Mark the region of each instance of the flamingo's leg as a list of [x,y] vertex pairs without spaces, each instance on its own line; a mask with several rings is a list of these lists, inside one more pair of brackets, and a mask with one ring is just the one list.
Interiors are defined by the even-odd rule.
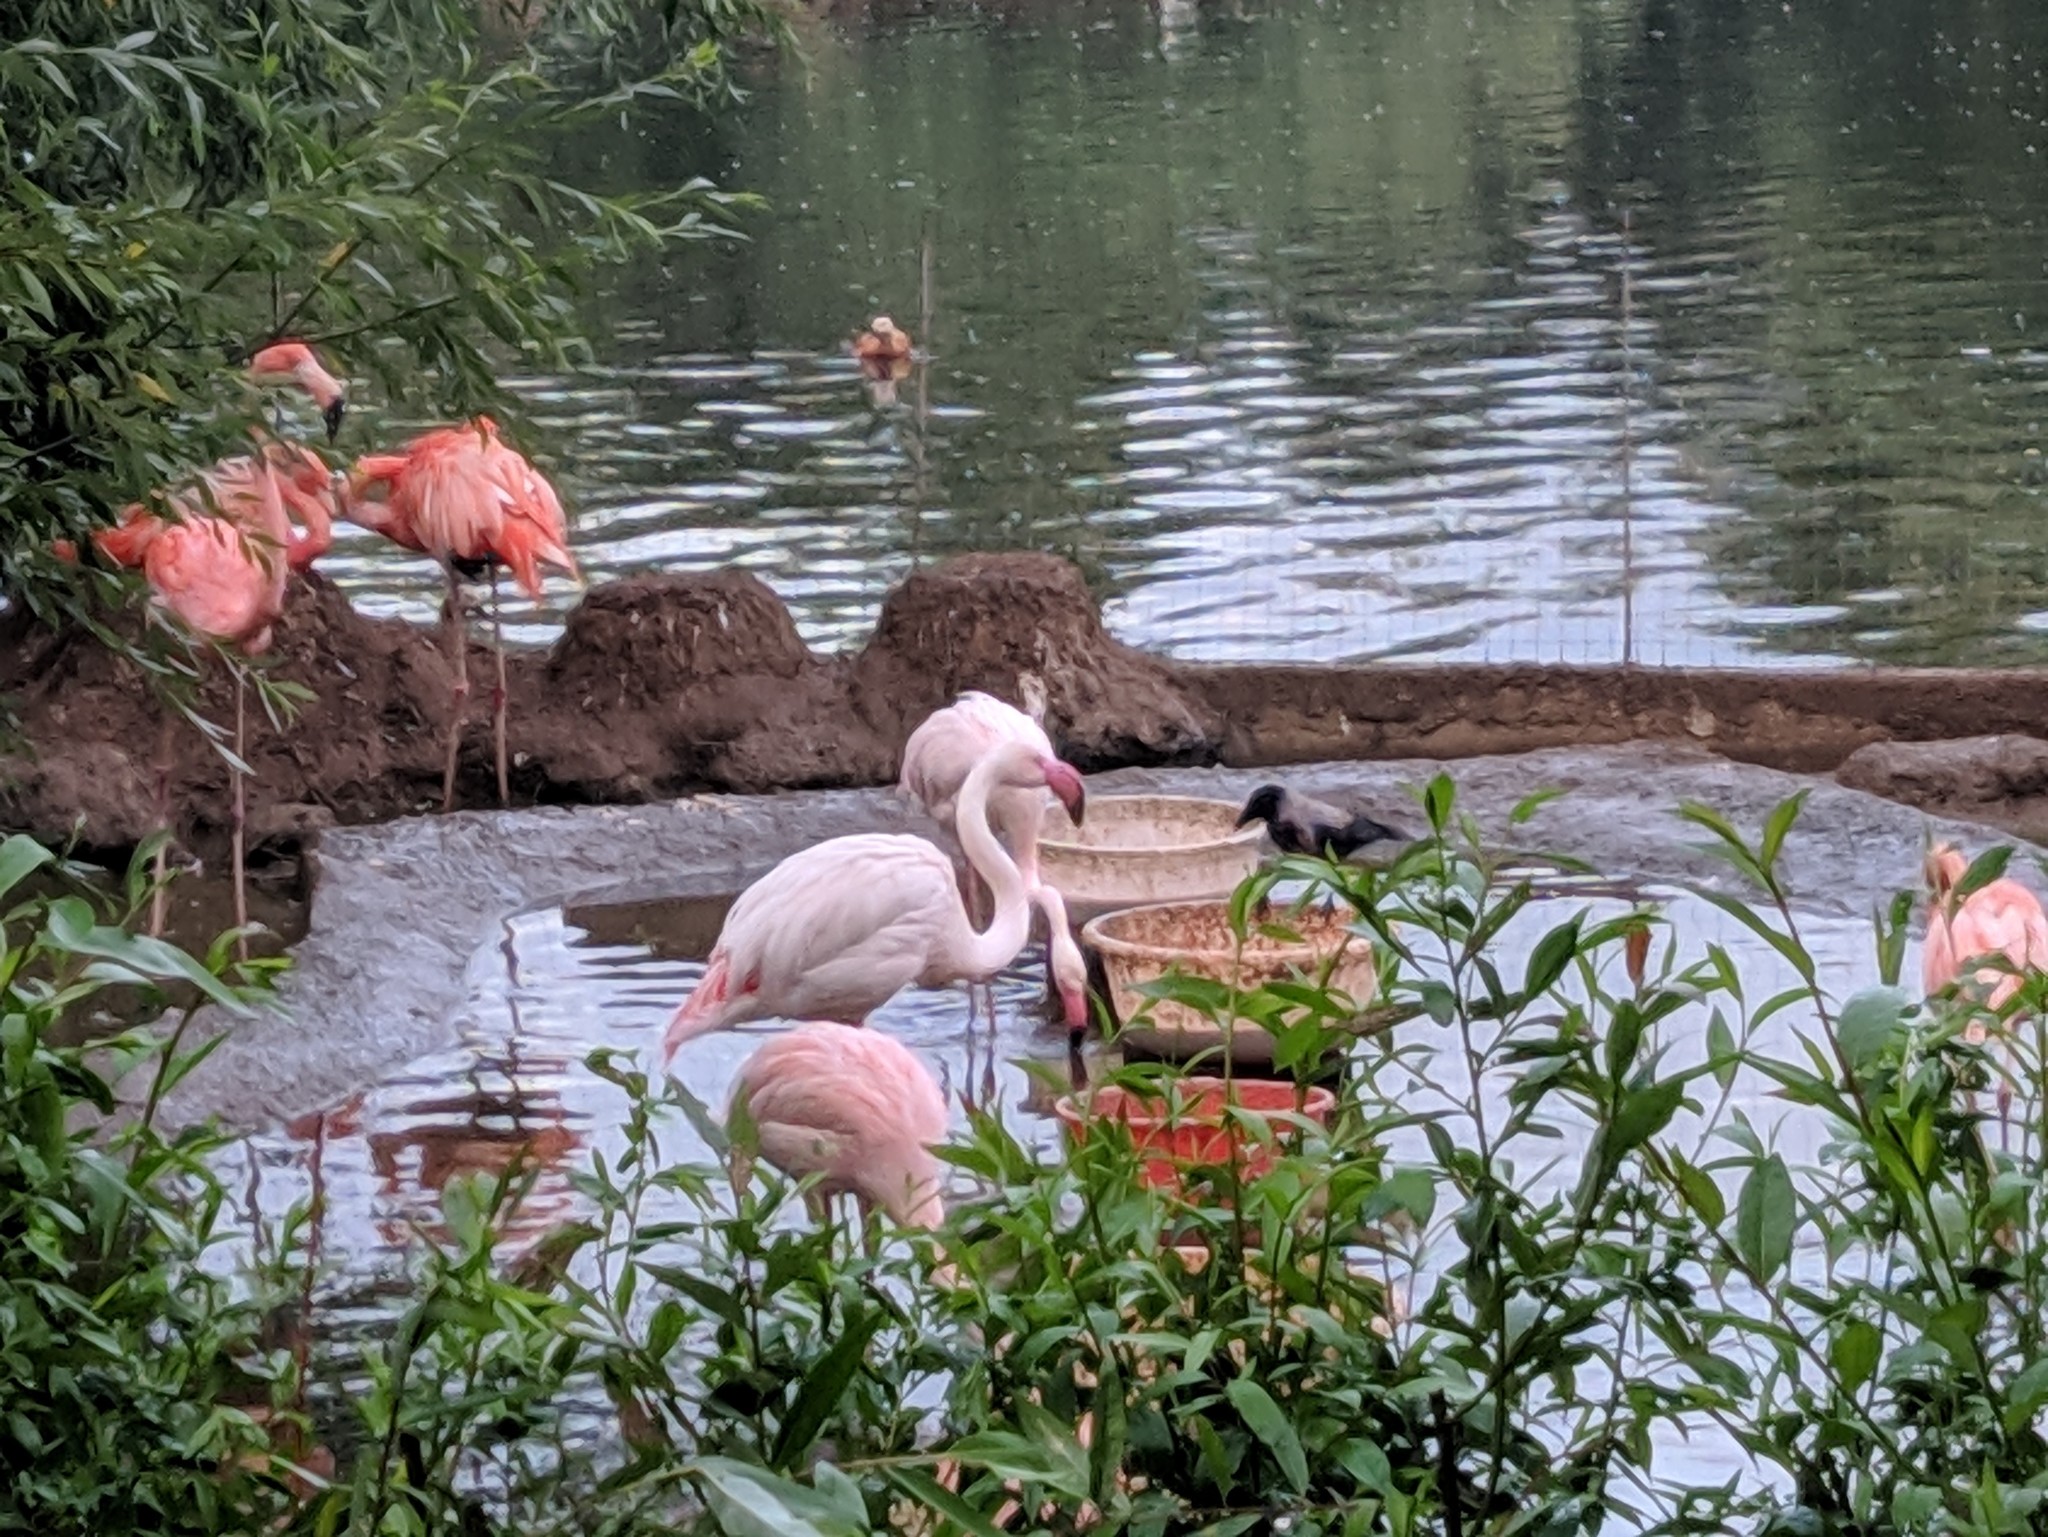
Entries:
[[451,712],[444,764],[443,811],[452,811],[455,805],[456,779],[465,707],[470,688],[467,673],[467,646],[462,620],[462,601],[460,579],[452,563],[447,566],[448,599],[445,621],[454,677]]
[[159,813],[159,825],[165,840],[155,854],[149,932],[151,937],[161,937],[166,926],[168,890],[168,853],[172,828],[170,796],[174,738],[174,718],[167,709],[161,724],[156,768],[157,774],[156,789]]
[[[246,680],[238,664],[235,669],[235,757],[237,761],[231,770],[233,783],[232,798],[231,858],[235,923],[238,931],[246,929],[248,922],[245,863],[246,819]],[[236,943],[237,957],[244,962],[248,959],[246,935],[238,932]]]
[[501,807],[509,807],[509,765],[507,731],[507,707],[508,699],[506,662],[502,642],[497,563],[491,562],[491,614],[492,640],[495,668],[495,680],[492,697],[494,750],[497,781]]
[[322,1255],[322,1241],[326,1209],[324,1157],[326,1147],[327,1115],[323,1112],[315,1117],[310,1169],[311,1189],[307,1218],[309,1224],[299,1313],[296,1323],[293,1353],[296,1373],[294,1408],[303,1415],[306,1411],[309,1384],[315,1286]]

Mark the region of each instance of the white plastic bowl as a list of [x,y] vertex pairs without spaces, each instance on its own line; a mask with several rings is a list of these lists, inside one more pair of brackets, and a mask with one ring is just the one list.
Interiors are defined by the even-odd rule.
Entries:
[[1077,916],[1132,905],[1228,896],[1259,865],[1264,828],[1259,824],[1236,828],[1240,807],[1230,802],[1172,795],[1137,794],[1090,796],[1083,826],[1078,830],[1057,802],[1049,803],[1039,848],[1042,877],[1058,889]]

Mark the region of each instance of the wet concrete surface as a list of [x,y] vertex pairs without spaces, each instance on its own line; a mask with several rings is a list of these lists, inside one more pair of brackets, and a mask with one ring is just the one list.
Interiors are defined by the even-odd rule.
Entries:
[[[517,916],[545,908],[604,906],[616,924],[623,905],[727,898],[786,855],[828,837],[859,831],[933,831],[929,822],[887,790],[693,798],[663,804],[424,817],[324,833],[317,854],[310,931],[271,1011],[236,1024],[205,1068],[181,1085],[164,1112],[179,1123],[212,1114],[240,1128],[275,1124],[355,1094],[393,1067],[444,1049],[478,1024],[471,1011],[481,981],[504,967]],[[1982,848],[1995,835],[1832,784],[1670,747],[1553,750],[1450,764],[1464,806],[1502,847],[1573,855],[1621,882],[1740,889],[1732,870],[1699,848],[1705,834],[1672,814],[1681,801],[1702,801],[1752,835],[1778,801],[1803,788],[1810,799],[1784,857],[1784,872],[1803,912],[1841,919],[1863,919],[1893,891],[1916,884],[1923,843],[1930,833]],[[1305,765],[1284,770],[1120,770],[1090,780],[1091,794],[1147,789],[1239,799],[1258,783],[1277,778],[1321,796],[1353,798],[1386,820],[1417,829],[1422,820],[1413,792],[1441,766],[1429,761]],[[1511,830],[1507,813],[1535,789],[1567,790]],[[2014,872],[2038,885],[2039,873],[2020,860]],[[216,1012],[199,1023],[213,1030],[228,1022]]]

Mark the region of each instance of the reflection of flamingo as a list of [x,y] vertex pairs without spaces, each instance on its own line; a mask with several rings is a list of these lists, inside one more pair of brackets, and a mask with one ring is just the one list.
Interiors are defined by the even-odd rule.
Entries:
[[501,804],[509,801],[504,652],[497,625],[496,568],[502,562],[528,596],[538,602],[542,592],[541,564],[555,565],[576,579],[579,571],[568,549],[564,510],[555,489],[523,455],[503,442],[491,417],[479,415],[466,425],[429,430],[397,453],[363,456],[351,476],[348,515],[355,522],[442,563],[449,587],[444,619],[456,677],[444,771],[444,811],[453,807],[463,704],[468,695],[467,648],[461,618],[461,576],[490,571],[496,680],[493,698],[493,739]]
[[[1982,957],[2001,957],[2010,968],[1978,967],[1970,976],[1986,1007],[1997,1011],[2017,993],[2023,981],[2020,972],[2048,969],[2048,915],[2032,892],[2010,877],[1999,877],[1957,902],[1953,893],[1969,867],[1965,856],[1950,843],[1931,848],[1924,864],[1931,895],[1923,953],[1923,986],[1931,995],[1961,980],[1967,962]],[[2002,1119],[2010,1110],[2012,1093],[2010,1079],[2002,1075],[1996,1097]],[[1974,1022],[1966,1029],[1966,1039],[1981,1043],[1987,1035],[1982,1022]]]
[[[988,694],[970,690],[920,724],[905,745],[898,789],[918,801],[934,819],[957,827],[960,792],[977,760],[995,746],[1006,742],[1025,744],[1049,759],[1055,755],[1049,738],[1037,719]],[[1074,940],[1061,893],[1039,877],[1038,848],[1045,806],[1042,793],[1007,787],[989,796],[989,821],[993,831],[1015,861],[1030,896],[1044,912],[1048,927],[1048,966],[1061,997],[1066,1025],[1071,1033],[1081,1032],[1087,1021],[1086,965]]]
[[1052,789],[1079,822],[1086,803],[1080,775],[1070,765],[1021,743],[1007,743],[981,757],[959,795],[960,837],[969,861],[995,893],[995,915],[986,932],[976,932],[965,910],[952,864],[934,844],[915,836],[872,834],[835,838],[788,858],[743,892],[729,913],[702,977],[667,1029],[666,1053],[697,1035],[765,1017],[830,1019],[855,1025],[906,986],[987,980],[1012,961],[1029,936],[1030,911],[1021,874],[988,827],[987,804],[995,788]]
[[840,1193],[852,1196],[864,1216],[879,1208],[901,1225],[931,1228],[942,1220],[941,1168],[930,1147],[946,1138],[946,1100],[928,1068],[915,1054],[892,1037],[835,1023],[811,1022],[768,1040],[742,1065],[732,1097],[730,1116],[744,1115],[753,1124],[753,1149],[734,1146],[732,1178],[736,1191],[748,1182],[750,1150],[793,1179],[820,1177],[805,1198],[814,1216],[822,1220],[826,1201]]

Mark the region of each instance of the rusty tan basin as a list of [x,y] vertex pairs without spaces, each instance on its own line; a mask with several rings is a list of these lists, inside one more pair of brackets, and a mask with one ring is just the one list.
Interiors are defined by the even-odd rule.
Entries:
[[[1316,907],[1300,913],[1274,912],[1268,922],[1299,937],[1288,940],[1254,931],[1239,951],[1229,925],[1226,899],[1148,904],[1098,915],[1083,927],[1083,942],[1100,959],[1114,1015],[1128,1029],[1148,1005],[1150,1012],[1139,1044],[1178,1056],[1225,1043],[1221,1029],[1198,1012],[1180,1003],[1145,998],[1137,986],[1164,975],[1171,968],[1247,990],[1269,981],[1296,979],[1321,981],[1362,1008],[1375,996],[1376,979],[1371,941],[1350,932],[1347,912]],[[1239,1021],[1229,1041],[1234,1055],[1271,1059],[1271,1039],[1258,1027]]]
[[1264,830],[1258,823],[1242,829],[1234,827],[1240,808],[1233,802],[1172,795],[1144,794],[1090,796],[1083,827],[1077,830],[1058,803],[1049,804],[1040,845],[1042,876],[1059,890],[1077,916],[1142,904],[1228,896],[1259,864]]

